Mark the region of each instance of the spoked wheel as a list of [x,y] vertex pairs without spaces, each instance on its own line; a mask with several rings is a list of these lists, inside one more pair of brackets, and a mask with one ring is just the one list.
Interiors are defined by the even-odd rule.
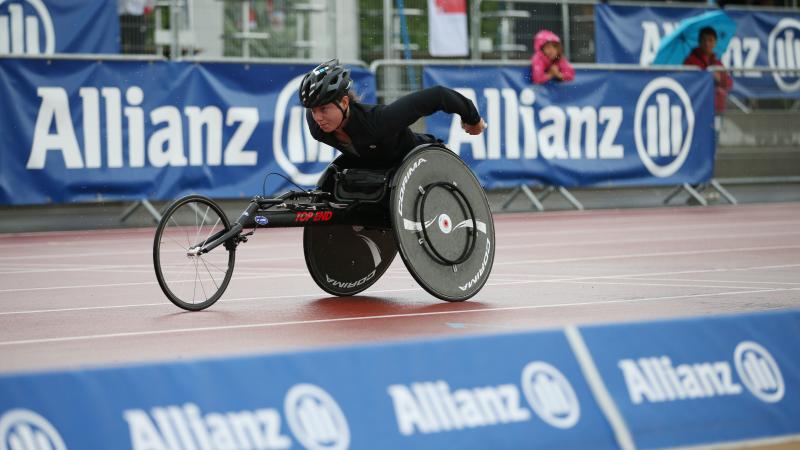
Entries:
[[235,247],[226,248],[223,244],[204,254],[193,250],[223,233],[231,228],[230,222],[219,206],[209,198],[198,195],[189,195],[176,201],[166,209],[156,230],[153,251],[153,260],[157,279],[161,288],[167,297],[177,306],[186,310],[197,311],[207,308],[219,299],[227,287],[232,275],[235,259]]

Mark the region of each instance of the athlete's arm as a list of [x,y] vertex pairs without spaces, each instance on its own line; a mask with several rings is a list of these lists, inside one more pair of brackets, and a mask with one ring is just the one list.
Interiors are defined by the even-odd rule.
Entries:
[[458,114],[466,125],[475,125],[481,123],[481,118],[474,104],[460,93],[445,87],[437,86],[409,94],[400,98],[382,109],[379,114],[378,121],[381,130],[387,133],[395,132],[409,126],[422,117],[427,116],[439,111],[443,111],[452,114]]

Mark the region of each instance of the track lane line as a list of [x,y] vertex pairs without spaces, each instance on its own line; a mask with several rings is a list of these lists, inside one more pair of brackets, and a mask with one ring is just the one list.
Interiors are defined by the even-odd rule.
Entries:
[[541,305],[529,305],[509,307],[470,309],[454,311],[436,311],[420,313],[411,313],[391,314],[306,320],[205,327],[183,328],[160,330],[101,334],[77,336],[6,341],[0,341],[0,347],[35,344],[54,343],[145,336],[186,333],[208,332],[301,325],[313,325],[346,322],[434,316],[487,312],[517,311],[524,310],[554,308],[563,308],[581,306],[590,306],[686,299],[721,296],[779,292],[800,290],[800,288],[784,288],[780,289],[768,289],[734,292],[695,294],[676,296],[648,297],[632,299],[609,300],[597,302],[581,302]]
[[[32,310],[0,312],[0,316],[9,315],[80,311],[161,306],[176,307],[166,300],[164,302],[156,303],[137,304],[92,306],[72,308],[57,308],[42,310]],[[499,283],[488,281],[485,286],[490,287],[497,287],[524,284],[551,283],[613,279],[635,277],[635,274],[622,274],[618,275],[590,276],[567,278],[558,277],[550,279],[530,280],[516,280]],[[219,299],[223,302],[259,301],[307,297],[318,297],[324,293],[319,292],[311,294],[298,294],[275,296],[241,297],[237,298]],[[728,269],[708,269],[696,271],[658,272],[642,274],[641,276],[682,274],[689,273],[714,273],[732,271],[762,270],[774,266],[755,266],[751,267]],[[398,292],[421,291],[422,288],[404,288],[396,289],[370,290],[367,295]]]

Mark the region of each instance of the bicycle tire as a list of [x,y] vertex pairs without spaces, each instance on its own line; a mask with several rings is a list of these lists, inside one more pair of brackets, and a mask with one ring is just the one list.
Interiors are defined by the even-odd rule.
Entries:
[[[183,197],[170,204],[164,211],[157,227],[153,245],[153,260],[156,277],[163,292],[172,303],[187,311],[200,311],[211,306],[222,296],[231,279],[235,262],[235,247],[219,246],[206,254],[190,255],[189,250],[192,246],[207,241],[209,237],[223,230],[227,231],[231,229],[230,221],[217,203],[207,197],[195,194]],[[180,284],[192,284],[192,300],[181,294],[187,291],[187,287]],[[175,276],[172,263],[178,266],[178,272]],[[209,296],[206,287],[214,289]],[[193,219],[194,225],[189,223],[182,225],[183,220],[190,223]],[[192,265],[195,269],[193,278],[191,271]],[[198,292],[203,294],[197,302]],[[185,257],[188,262],[178,262]],[[188,271],[188,277],[182,274]],[[203,280],[207,276],[211,280]],[[213,216],[206,222],[209,215]],[[190,232],[194,228],[194,235]],[[228,252],[226,257],[223,252]]]

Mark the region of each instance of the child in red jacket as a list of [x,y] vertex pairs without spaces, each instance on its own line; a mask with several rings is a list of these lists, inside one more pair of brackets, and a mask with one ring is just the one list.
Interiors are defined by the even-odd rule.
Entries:
[[554,33],[548,30],[542,30],[534,36],[534,53],[531,59],[532,71],[532,78],[534,83],[541,84],[551,80],[562,81],[570,81],[574,79],[575,71],[571,65],[563,55],[563,49],[560,38]]
[[[711,66],[722,66],[722,64],[713,52],[717,42],[717,35],[715,30],[710,27],[706,27],[700,30],[698,47],[694,48],[684,62],[684,65],[694,65],[699,67],[704,70]],[[728,91],[732,88],[733,82],[731,78],[726,72],[714,71],[713,74],[715,85],[715,110],[717,114],[724,112],[726,104],[726,99]]]

